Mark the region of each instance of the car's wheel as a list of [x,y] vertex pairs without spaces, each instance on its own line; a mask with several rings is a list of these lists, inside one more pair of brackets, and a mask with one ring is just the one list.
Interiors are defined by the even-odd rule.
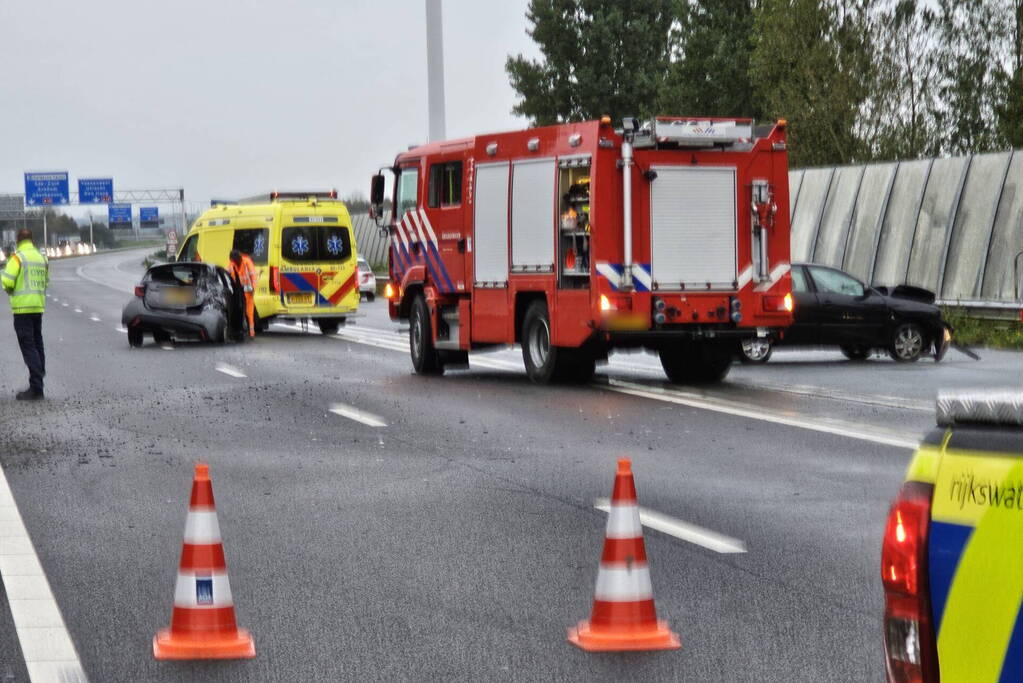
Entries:
[[327,319],[323,320],[317,320],[317,324],[322,334],[327,335],[332,335],[338,332],[340,325],[339,321],[332,319]]
[[773,345],[770,339],[765,337],[756,337],[743,340],[740,345],[740,360],[745,363],[766,363],[772,355],[773,349]]
[[410,318],[410,353],[414,369],[418,374],[431,375],[443,374],[443,365],[435,348],[432,337],[432,327],[427,303],[423,294],[418,294],[413,303]]
[[707,384],[721,382],[729,372],[732,357],[728,350],[720,346],[696,343],[685,343],[668,348],[661,349],[659,353],[662,366],[669,381],[678,384]]
[[889,347],[889,353],[893,360],[900,362],[913,362],[919,359],[926,345],[926,340],[920,326],[914,323],[904,323],[897,326],[892,335]]
[[128,342],[130,347],[134,348],[138,348],[143,346],[144,339],[143,332],[136,327],[129,327],[127,333]]
[[859,345],[843,345],[839,348],[848,360],[859,361],[866,360],[870,353],[870,347]]

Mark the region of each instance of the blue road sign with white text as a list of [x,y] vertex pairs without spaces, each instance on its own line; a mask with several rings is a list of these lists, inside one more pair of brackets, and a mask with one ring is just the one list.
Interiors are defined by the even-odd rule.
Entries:
[[139,211],[140,223],[143,224],[159,224],[159,212],[158,207],[140,207]]
[[24,174],[25,184],[25,201],[28,206],[63,205],[68,204],[70,198],[68,176],[67,171],[57,172],[36,172]]
[[112,202],[114,198],[112,178],[78,178],[79,204],[108,204]]
[[110,228],[130,228],[132,225],[132,205],[129,203],[118,204],[112,203],[108,205],[108,220]]

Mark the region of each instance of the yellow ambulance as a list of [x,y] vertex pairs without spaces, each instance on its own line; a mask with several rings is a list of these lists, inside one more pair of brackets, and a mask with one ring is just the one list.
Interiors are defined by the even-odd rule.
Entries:
[[251,257],[259,274],[254,299],[258,329],[263,332],[273,319],[313,319],[324,334],[333,334],[358,307],[360,297],[358,285],[356,244],[350,216],[344,204],[332,190],[328,193],[301,192],[289,193],[275,192],[234,202],[217,202],[197,219],[178,251],[177,261],[202,261],[228,268],[230,251],[237,249]]

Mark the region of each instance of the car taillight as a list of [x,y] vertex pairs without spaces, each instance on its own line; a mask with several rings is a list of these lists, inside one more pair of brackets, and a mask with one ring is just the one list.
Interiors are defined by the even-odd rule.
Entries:
[[765,312],[792,312],[794,308],[794,302],[791,293],[783,295],[767,295],[763,297],[763,305]]
[[134,288],[134,295],[139,298],[143,298],[145,296],[146,286],[144,285],[139,285]]
[[888,680],[894,682],[922,682],[938,680],[936,645],[930,610],[927,552],[927,545],[933,485],[911,481],[904,484],[889,513],[882,546],[882,581],[885,593],[884,638]]
[[273,292],[280,292],[280,276],[279,267],[275,266],[270,266],[270,287]]

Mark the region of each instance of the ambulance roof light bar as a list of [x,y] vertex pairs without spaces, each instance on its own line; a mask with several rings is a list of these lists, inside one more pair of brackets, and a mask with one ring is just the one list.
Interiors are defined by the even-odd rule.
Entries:
[[256,203],[262,203],[278,201],[296,201],[321,200],[338,200],[338,193],[336,189],[332,189],[328,191],[292,191],[284,192],[276,190],[269,193],[257,195],[240,199],[237,203],[247,204]]

